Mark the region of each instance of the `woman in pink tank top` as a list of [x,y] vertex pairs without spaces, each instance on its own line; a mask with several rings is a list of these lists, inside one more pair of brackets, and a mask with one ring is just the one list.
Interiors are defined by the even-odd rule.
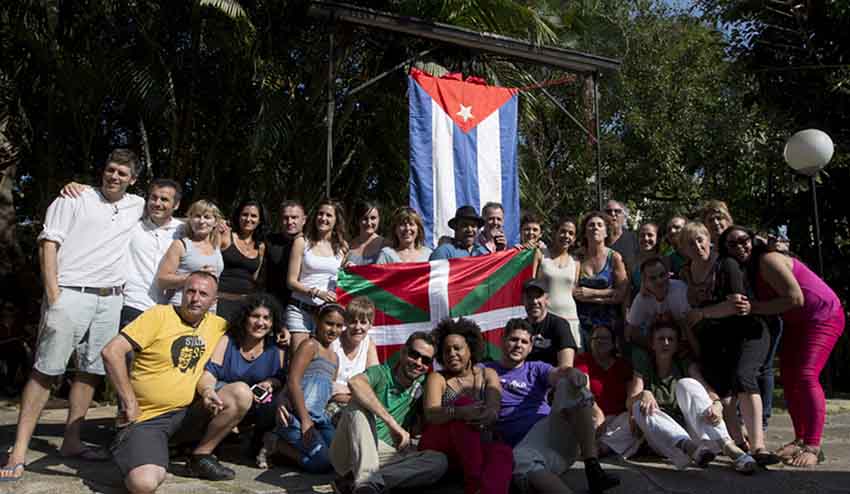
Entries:
[[824,393],[818,378],[845,326],[845,314],[838,297],[826,283],[799,260],[778,252],[769,252],[765,245],[756,242],[753,233],[735,225],[736,235],[727,235],[728,251],[742,262],[746,262],[755,282],[756,300],[751,303],[751,313],[765,315],[780,314],[785,326],[780,354],[780,368],[786,401],[795,432],[795,439],[781,448],[777,453],[788,464],[800,467],[810,467],[824,461],[821,442],[826,412]]

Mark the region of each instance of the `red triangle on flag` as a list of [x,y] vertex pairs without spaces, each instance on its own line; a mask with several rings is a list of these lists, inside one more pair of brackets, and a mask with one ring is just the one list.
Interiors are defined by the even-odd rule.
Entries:
[[436,78],[414,67],[410,72],[411,77],[419,84],[457,125],[465,134],[496,111],[517,93],[519,89],[489,86],[478,83],[482,79],[474,78],[476,82],[471,82],[472,76],[465,81],[459,80],[459,74],[449,74],[442,78]]

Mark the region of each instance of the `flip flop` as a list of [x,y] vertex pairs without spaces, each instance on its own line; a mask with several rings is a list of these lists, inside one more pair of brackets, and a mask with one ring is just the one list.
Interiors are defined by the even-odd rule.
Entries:
[[[13,482],[17,481],[21,479],[25,471],[25,463],[17,463],[16,465],[10,466],[0,468],[0,472],[7,473],[7,472],[13,474],[10,476],[0,477],[0,482]],[[20,475],[14,476],[14,474],[19,468],[21,471]]]
[[61,457],[68,459],[78,459],[87,461],[100,462],[111,460],[111,455],[108,450],[100,447],[86,446],[75,454],[67,455],[62,454]]

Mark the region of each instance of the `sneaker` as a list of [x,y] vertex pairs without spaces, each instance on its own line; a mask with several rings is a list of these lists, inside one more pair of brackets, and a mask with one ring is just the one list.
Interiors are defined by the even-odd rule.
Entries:
[[336,494],[353,494],[354,479],[351,471],[344,476],[339,476],[338,474],[332,483],[333,492]]
[[699,446],[694,452],[691,457],[692,460],[695,465],[701,468],[705,468],[715,459],[716,455],[715,453],[705,446]]
[[748,475],[754,473],[758,467],[758,465],[754,458],[748,454],[745,453],[740,455],[734,460],[733,464],[735,471],[743,474]]
[[204,454],[202,455],[191,455],[188,461],[188,466],[191,473],[195,476],[202,479],[214,481],[233,480],[235,477],[235,471],[221,464],[213,454]]
[[585,459],[585,472],[589,490],[591,494],[601,494],[606,490],[618,486],[620,482],[619,478],[603,470],[597,458]]

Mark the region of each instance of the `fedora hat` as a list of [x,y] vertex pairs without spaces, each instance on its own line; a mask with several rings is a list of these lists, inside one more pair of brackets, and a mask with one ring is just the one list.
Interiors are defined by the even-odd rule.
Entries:
[[455,229],[457,221],[465,219],[474,221],[479,228],[483,226],[485,223],[484,219],[479,216],[473,206],[465,205],[458,208],[454,217],[448,221],[448,225],[451,229]]

